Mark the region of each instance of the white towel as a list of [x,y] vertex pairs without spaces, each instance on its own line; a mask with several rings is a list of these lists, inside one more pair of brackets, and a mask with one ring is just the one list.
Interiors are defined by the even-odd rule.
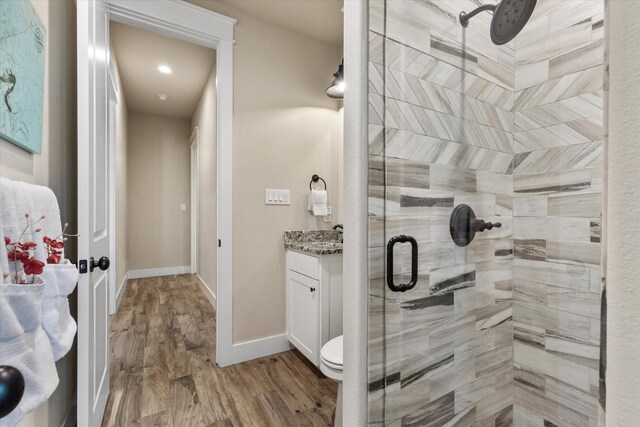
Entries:
[[[45,263],[47,256],[46,249],[42,241],[43,236],[55,238],[61,234],[62,230],[59,207],[55,194],[49,188],[11,180],[0,177],[0,214],[4,235],[16,241],[27,225],[25,214],[29,214],[29,220],[32,225],[44,215],[45,218],[30,228],[25,234],[22,241],[31,240],[38,244],[33,256]],[[35,233],[36,228],[41,228],[41,232]]]
[[71,349],[77,329],[77,325],[70,313],[68,296],[74,290],[79,278],[78,270],[70,261],[65,259],[59,264],[47,264],[41,276],[45,283],[42,305],[42,322],[43,328],[49,338],[53,352],[54,360],[59,360]]
[[23,375],[25,382],[25,389],[23,397],[18,406],[4,418],[0,419],[0,426],[15,426],[29,413],[48,400],[58,384],[59,380],[49,340],[41,325],[41,306],[44,286],[42,280],[37,279],[37,284],[29,285],[12,285],[8,284],[0,285],[0,349],[0,365],[9,365],[18,369]]
[[327,191],[325,190],[310,190],[309,194],[308,203],[308,210],[311,211],[314,216],[324,216],[328,215],[327,200],[328,200]]

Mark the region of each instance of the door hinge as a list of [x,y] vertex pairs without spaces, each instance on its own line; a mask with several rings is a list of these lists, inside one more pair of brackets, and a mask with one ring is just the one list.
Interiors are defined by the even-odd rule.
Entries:
[[80,274],[86,274],[88,271],[88,262],[85,258],[85,260],[79,260],[78,265],[78,269]]

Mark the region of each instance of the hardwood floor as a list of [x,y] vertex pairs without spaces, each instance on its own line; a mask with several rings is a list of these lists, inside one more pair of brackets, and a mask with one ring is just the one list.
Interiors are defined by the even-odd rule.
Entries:
[[171,426],[175,427],[222,426],[328,426],[332,423],[338,384],[325,377],[297,351],[290,351],[220,369],[215,362],[215,312],[198,286],[194,275],[179,275],[129,281],[118,312],[111,320],[111,355],[110,394],[102,426]]

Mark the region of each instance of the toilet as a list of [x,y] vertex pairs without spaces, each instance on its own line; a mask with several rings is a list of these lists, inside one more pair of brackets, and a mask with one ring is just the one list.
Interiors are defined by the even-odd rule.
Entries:
[[334,427],[342,427],[342,400],[343,366],[343,336],[341,335],[327,342],[322,348],[320,353],[321,357],[320,369],[323,374],[332,379],[338,382],[338,390],[334,423]]

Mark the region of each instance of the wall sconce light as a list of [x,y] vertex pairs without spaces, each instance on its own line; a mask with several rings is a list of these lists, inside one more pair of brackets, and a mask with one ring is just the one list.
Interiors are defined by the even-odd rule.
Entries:
[[343,60],[337,70],[333,75],[334,79],[331,85],[327,88],[325,92],[327,96],[331,98],[338,99],[343,99],[344,95],[344,91],[346,86],[344,79],[343,66]]

